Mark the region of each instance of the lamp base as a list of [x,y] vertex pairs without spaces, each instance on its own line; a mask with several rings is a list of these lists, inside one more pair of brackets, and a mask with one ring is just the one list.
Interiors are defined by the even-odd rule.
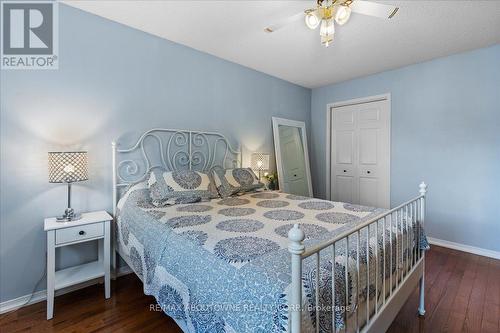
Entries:
[[63,216],[56,217],[56,221],[59,222],[66,222],[75,221],[81,219],[82,215],[80,214],[76,214],[72,208],[67,208]]
[[62,216],[56,217],[56,221],[59,222],[69,222],[78,220],[82,218],[82,215],[80,214],[76,214],[72,217],[68,217]]

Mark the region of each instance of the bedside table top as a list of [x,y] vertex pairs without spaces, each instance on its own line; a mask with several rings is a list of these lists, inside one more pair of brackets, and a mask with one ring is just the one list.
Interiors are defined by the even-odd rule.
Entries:
[[57,222],[56,217],[46,218],[44,221],[44,231],[46,231],[77,226],[89,224],[106,221],[110,221],[113,219],[110,214],[105,211],[97,211],[93,212],[83,213],[81,219],[75,221],[63,222]]

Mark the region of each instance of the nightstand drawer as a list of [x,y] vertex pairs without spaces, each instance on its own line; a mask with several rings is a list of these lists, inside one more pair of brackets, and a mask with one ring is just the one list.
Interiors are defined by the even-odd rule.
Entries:
[[93,224],[78,226],[56,230],[56,237],[55,241],[56,245],[72,242],[99,237],[103,237],[104,233],[103,223],[96,223]]

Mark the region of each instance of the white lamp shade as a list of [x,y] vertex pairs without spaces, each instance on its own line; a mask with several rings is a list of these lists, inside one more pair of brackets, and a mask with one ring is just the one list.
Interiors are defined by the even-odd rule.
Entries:
[[261,153],[253,153],[251,156],[251,169],[261,171],[265,170],[269,170],[269,166],[270,156],[269,154]]
[[49,183],[69,183],[87,180],[88,178],[88,169],[87,152],[48,152],[49,172]]

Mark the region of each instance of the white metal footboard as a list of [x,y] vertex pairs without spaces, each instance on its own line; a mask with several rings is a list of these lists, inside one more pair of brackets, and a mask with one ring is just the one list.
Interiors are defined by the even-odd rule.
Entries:
[[[385,331],[416,286],[420,282],[420,299],[418,311],[420,315],[424,315],[424,265],[425,253],[420,248],[421,229],[424,225],[426,185],[422,182],[419,187],[419,196],[405,203],[361,224],[355,228],[344,232],[332,239],[306,249],[303,243],[305,235],[297,224],[288,232],[292,280],[289,301],[289,332],[294,333],[300,333],[303,307],[302,292],[303,283],[302,276],[303,260],[314,255],[316,264],[315,277],[315,287],[314,303],[316,307],[315,316],[316,332],[320,332],[319,318],[320,314],[320,252],[327,251],[333,257],[332,272],[332,332],[340,331],[335,322],[336,300],[337,294],[345,296],[344,305],[347,309],[343,312],[344,326],[341,331],[370,332],[378,332]],[[360,318],[360,256],[361,236],[362,232],[367,234],[366,247],[366,310],[363,318]],[[341,240],[345,246],[345,252],[343,260],[345,275],[344,292],[336,294],[335,269],[336,247]],[[374,259],[375,263],[375,281],[371,281],[370,268],[370,241],[375,241]],[[349,283],[348,274],[351,274],[351,285],[356,285],[356,293],[351,296],[356,305],[348,316],[349,302]],[[355,259],[350,259],[350,250],[349,243],[353,236],[356,241],[355,250]],[[369,295],[370,285],[375,282],[375,297],[371,301]],[[354,316],[354,327],[346,327],[350,316]],[[355,260],[355,269],[349,270],[349,260]],[[395,229],[397,242],[393,245],[393,233]],[[371,233],[375,229],[375,239],[371,239]],[[387,226],[389,230],[389,237],[386,236]],[[381,263],[384,271],[379,272]],[[381,237],[378,230],[382,227]],[[379,243],[383,244],[379,252]],[[393,273],[393,263],[396,267]],[[388,270],[386,264],[390,264]]]

